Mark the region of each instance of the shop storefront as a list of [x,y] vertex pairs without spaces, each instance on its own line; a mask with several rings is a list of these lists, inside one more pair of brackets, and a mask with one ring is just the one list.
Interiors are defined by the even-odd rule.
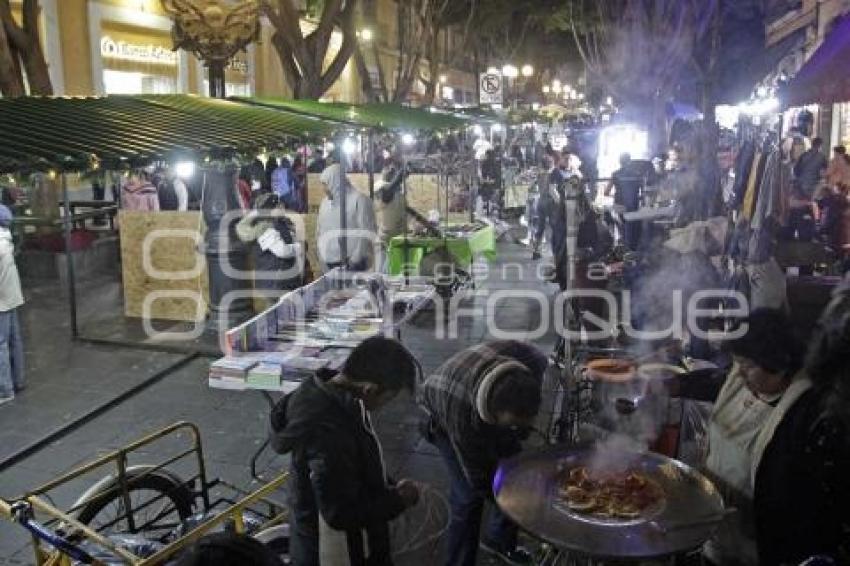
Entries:
[[179,83],[180,58],[178,53],[171,50],[171,37],[166,33],[160,33],[154,30],[134,28],[125,25],[103,22],[102,27],[102,34],[99,40],[100,53],[103,64],[102,77],[105,94],[163,94],[180,92]]

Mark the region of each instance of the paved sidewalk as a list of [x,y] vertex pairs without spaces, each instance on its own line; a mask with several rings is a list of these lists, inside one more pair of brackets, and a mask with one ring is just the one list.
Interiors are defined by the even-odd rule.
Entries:
[[[174,421],[184,420],[197,424],[202,434],[209,474],[247,488],[254,485],[248,470],[249,459],[266,436],[268,406],[260,394],[211,390],[205,385],[209,359],[198,358],[139,394],[20,463],[0,473],[0,496],[14,496],[106,451],[122,445]],[[69,341],[64,302],[55,289],[27,290],[28,303],[24,311],[29,387],[17,400],[0,408],[0,457],[7,456],[53,429],[181,359],[179,355],[118,348],[73,344]],[[435,450],[420,438],[417,431],[418,413],[409,396],[399,400],[376,417],[376,426],[384,446],[387,464],[393,477],[408,477],[430,483],[446,494],[447,486],[444,470]],[[456,351],[492,337],[483,316],[467,316],[459,321],[457,338],[435,340],[433,314],[425,313],[403,331],[403,340],[419,358],[427,374]],[[526,289],[553,295],[554,287],[539,281],[527,248],[511,243],[499,243],[499,259],[491,265],[487,279],[477,286],[481,292]],[[501,299],[494,311],[499,330],[513,332],[516,338],[527,337],[538,325],[542,314],[536,302],[514,297]],[[23,529],[0,522],[0,564],[31,564],[31,552]],[[69,505],[85,486],[73,485],[57,493],[57,506]],[[260,463],[271,470],[287,468],[286,459],[268,455]],[[550,334],[536,341],[547,353],[553,347],[554,339]],[[485,308],[486,296],[476,297],[474,307]],[[421,564],[425,556],[411,557],[403,563]],[[97,301],[88,300],[88,310],[97,310]],[[144,455],[156,461],[157,452]],[[506,263],[518,266],[503,270]],[[92,286],[87,291],[97,294],[97,289]]]

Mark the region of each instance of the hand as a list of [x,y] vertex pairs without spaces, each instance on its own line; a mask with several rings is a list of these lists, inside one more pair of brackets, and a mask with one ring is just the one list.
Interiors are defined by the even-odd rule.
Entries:
[[420,497],[420,487],[418,483],[408,479],[401,479],[396,485],[396,489],[407,508],[415,506],[418,502]]

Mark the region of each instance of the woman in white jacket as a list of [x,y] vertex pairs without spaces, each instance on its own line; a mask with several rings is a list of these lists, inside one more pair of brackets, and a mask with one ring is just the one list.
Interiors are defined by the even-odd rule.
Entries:
[[[364,271],[368,269],[374,252],[374,246],[378,239],[376,217],[371,199],[353,188],[345,177],[339,164],[333,164],[323,171],[320,178],[326,194],[320,206],[317,224],[317,254],[325,272],[337,267],[346,266],[349,270]],[[342,206],[343,194],[345,202],[344,212]]]
[[7,206],[0,205],[0,404],[14,398],[14,394],[24,388],[23,359],[23,348],[22,337],[18,315],[18,309],[24,302],[18,273],[14,256],[14,247],[10,230],[13,215]]

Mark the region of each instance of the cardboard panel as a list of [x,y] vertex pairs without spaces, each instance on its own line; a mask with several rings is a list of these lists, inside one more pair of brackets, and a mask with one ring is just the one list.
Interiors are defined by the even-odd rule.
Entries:
[[[197,242],[202,241],[205,228],[199,211],[181,212],[172,211],[150,212],[119,211],[119,218],[125,311],[125,316],[181,321],[193,321],[207,313],[208,293],[208,281],[206,260],[203,254],[197,251]],[[152,300],[158,293],[175,293],[174,297],[164,297]],[[150,299],[149,306],[145,308],[146,299]]]

